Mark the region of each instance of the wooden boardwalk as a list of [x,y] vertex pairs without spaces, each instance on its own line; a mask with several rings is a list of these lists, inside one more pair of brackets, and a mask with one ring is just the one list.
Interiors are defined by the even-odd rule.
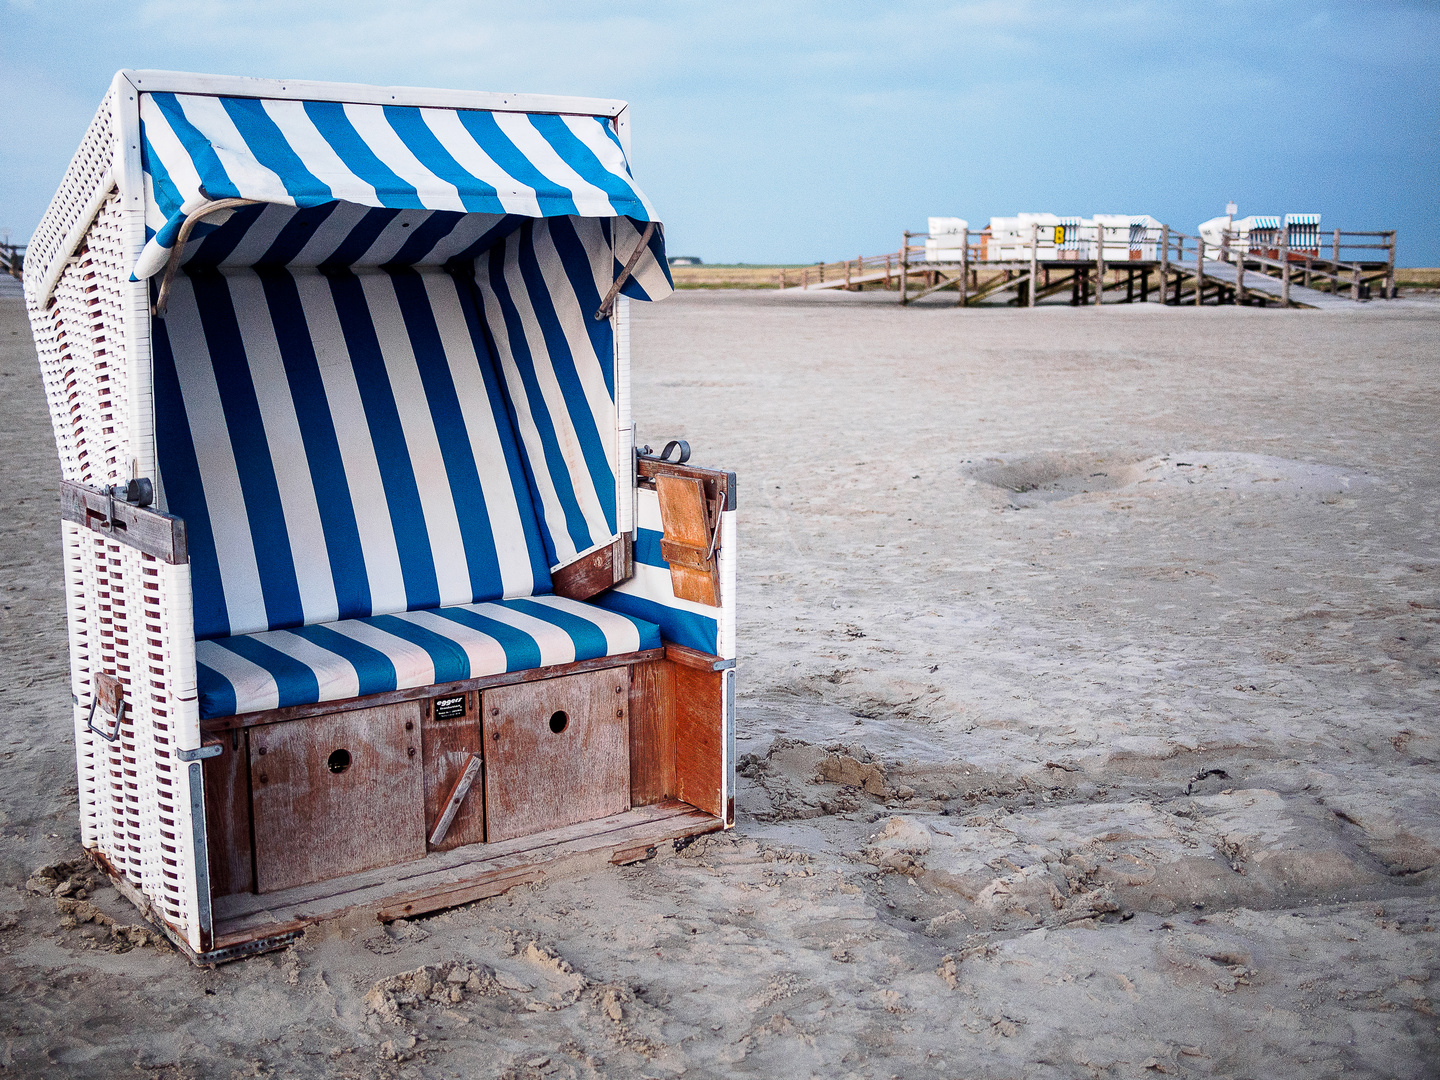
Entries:
[[[1070,232],[1070,245],[1056,246],[1036,224],[1027,243],[1005,242],[1006,259],[992,259],[989,234],[963,234],[955,261],[926,261],[924,245],[910,242],[927,234],[906,232],[900,251],[780,272],[780,288],[795,291],[861,291],[867,286],[897,290],[901,305],[951,290],[959,307],[1005,298],[1010,305],[1027,306],[1068,291],[1070,305],[1150,302],[1153,294],[1160,304],[1239,304],[1349,310],[1356,301],[1395,297],[1395,232],[1334,232],[1334,244],[1326,256],[1318,248],[1295,250],[1282,245],[1278,250],[1240,249],[1240,235],[1227,233],[1220,247],[1160,225],[1149,229],[1148,235],[1117,238],[1108,230],[1101,239],[1092,226],[1089,234]],[[1374,251],[1385,251],[1387,259],[1374,259]]]

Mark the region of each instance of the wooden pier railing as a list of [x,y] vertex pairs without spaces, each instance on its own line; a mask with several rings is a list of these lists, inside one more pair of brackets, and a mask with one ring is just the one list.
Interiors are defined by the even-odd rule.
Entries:
[[868,284],[878,284],[887,289],[892,288],[899,277],[900,253],[888,253],[883,255],[858,256],[853,260],[830,262],[820,262],[810,266],[779,271],[781,288],[796,287],[807,289],[842,289],[848,291],[858,291]]
[[[898,252],[814,265],[780,273],[781,288],[861,290],[867,284],[898,290],[902,305],[953,288],[958,306],[968,306],[1009,291],[1015,294],[1011,303],[1027,307],[1069,288],[1071,305],[1148,301],[1153,287],[1158,286],[1159,300],[1167,304],[1236,303],[1316,306],[1330,303],[1319,294],[1360,301],[1378,291],[1381,298],[1395,297],[1395,231],[1334,231],[1310,235],[1311,247],[1290,247],[1288,228],[1253,234],[1226,231],[1218,243],[1161,226],[1074,223],[1032,226],[1002,236],[964,231],[942,237],[906,231]],[[928,254],[926,241],[939,241]]]

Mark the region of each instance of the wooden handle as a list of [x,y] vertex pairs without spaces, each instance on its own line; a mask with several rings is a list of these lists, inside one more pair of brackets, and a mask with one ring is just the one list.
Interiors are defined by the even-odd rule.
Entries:
[[436,846],[442,842],[459,809],[481,768],[482,760],[480,756],[472,754],[463,772],[457,779],[436,822],[429,838],[430,846]]

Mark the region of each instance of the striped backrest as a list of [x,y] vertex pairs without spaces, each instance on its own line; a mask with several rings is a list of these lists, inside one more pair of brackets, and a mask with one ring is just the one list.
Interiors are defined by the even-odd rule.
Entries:
[[[492,336],[497,363],[507,386],[550,566],[558,566],[597,545],[609,542],[617,534],[617,477],[622,479],[623,497],[629,498],[630,432],[617,432],[614,334],[612,321],[593,318],[617,272],[610,234],[620,223],[568,217],[527,221],[475,261],[478,305]],[[632,223],[622,220],[628,233],[628,244],[616,243],[616,249],[628,257],[638,240]]]
[[197,640],[382,614],[549,592],[549,566],[501,384],[496,377],[472,283],[435,268],[309,269],[199,269],[175,277],[165,318],[154,320],[156,445],[161,505],[188,523]]

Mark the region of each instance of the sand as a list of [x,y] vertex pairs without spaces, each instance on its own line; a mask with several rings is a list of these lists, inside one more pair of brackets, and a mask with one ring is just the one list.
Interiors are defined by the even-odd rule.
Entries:
[[41,866],[79,860],[50,428],[19,302],[0,299],[0,441],[12,491],[4,547],[0,701],[0,1076],[859,1077],[1435,1076],[1440,1055],[1440,471],[1440,304],[1365,305],[1343,314],[1215,309],[902,310],[887,296],[693,292],[636,311],[634,391],[642,441],[689,438],[697,461],[740,473],[739,826],[630,868],[594,868],[414,923],[334,925],[286,951],[205,972],[132,930],[135,914],[105,886],[84,906],[48,895],[68,872],[30,877]]

